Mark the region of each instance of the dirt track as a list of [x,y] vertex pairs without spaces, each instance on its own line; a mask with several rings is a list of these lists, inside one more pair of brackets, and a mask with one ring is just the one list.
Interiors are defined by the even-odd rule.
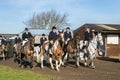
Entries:
[[[50,66],[48,65],[50,64],[45,64],[45,68],[43,69],[42,69],[39,67],[35,67],[33,71],[37,73],[38,73],[42,74],[56,77],[56,79],[65,80],[120,80],[120,62],[119,62],[115,60],[111,60],[105,59],[106,60],[100,59],[96,59],[95,63],[96,67],[97,68],[93,69],[86,67],[85,69],[84,65],[83,67],[81,63],[81,66],[78,68],[76,68],[74,64],[74,61],[70,61],[68,65],[66,66],[68,67],[62,67],[60,68],[60,72],[54,71],[56,70],[51,70]],[[13,61],[13,58],[9,59],[5,60],[7,61],[0,61],[0,65],[10,66],[10,67],[18,69],[22,69],[18,66],[18,64]],[[29,68],[25,68],[25,70],[32,70]]]

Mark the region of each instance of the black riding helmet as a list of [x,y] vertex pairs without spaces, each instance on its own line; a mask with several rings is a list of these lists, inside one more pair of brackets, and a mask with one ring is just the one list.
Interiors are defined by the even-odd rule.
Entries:
[[70,30],[70,28],[69,27],[65,28]]
[[45,36],[44,32],[42,35],[43,36]]
[[57,28],[54,26],[53,25],[52,30]]
[[29,30],[27,29],[29,28],[25,28],[25,31]]

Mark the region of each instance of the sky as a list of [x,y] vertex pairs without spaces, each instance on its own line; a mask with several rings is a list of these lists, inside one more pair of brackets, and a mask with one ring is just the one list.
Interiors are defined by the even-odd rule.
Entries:
[[28,27],[22,22],[25,22],[32,18],[33,14],[36,13],[36,14],[39,13],[48,11],[55,10],[59,13],[62,14],[67,13],[68,15],[67,19],[70,24],[71,22],[71,29],[76,29],[81,26],[87,23],[105,24],[120,24],[120,0],[0,0],[0,33],[9,34],[14,34],[19,33],[23,31],[25,27]]

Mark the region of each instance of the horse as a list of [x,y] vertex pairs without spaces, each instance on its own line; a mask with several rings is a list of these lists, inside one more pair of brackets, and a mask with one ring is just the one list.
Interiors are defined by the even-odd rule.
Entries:
[[[84,53],[83,54],[83,56],[81,57],[83,57],[85,61],[84,65],[87,66],[87,61],[89,57],[90,61],[89,67],[90,65],[93,70],[95,68],[94,61],[94,60],[96,56],[96,52],[99,51],[98,47],[99,45],[103,45],[103,38],[101,34],[102,33],[98,33],[89,43],[88,47],[85,48],[85,51],[82,50],[83,45],[85,44],[86,46],[86,41],[85,43],[82,39],[80,42],[80,50],[79,57],[77,57],[77,66],[79,66],[80,54]],[[85,52],[86,50],[86,54]]]
[[4,52],[7,59],[9,56],[10,44],[8,40],[7,42],[4,46]]
[[3,60],[7,59],[5,58],[8,57],[10,46],[9,42],[6,42],[6,44],[1,44],[0,47],[0,54],[2,58],[3,56]]
[[0,55],[3,59],[4,61],[5,59],[5,55],[3,47],[3,45],[0,45]]
[[[63,41],[62,43],[63,39],[63,32],[59,32],[59,38],[56,40],[48,41],[44,42],[42,46],[41,47],[41,51],[39,55],[39,59],[41,60],[41,68],[44,68],[43,63],[45,53],[47,53],[48,56],[49,54],[49,60],[51,68],[54,69],[54,67],[52,61],[53,56],[55,59],[56,64],[55,67],[56,65],[56,70],[59,71],[59,67],[62,65],[62,61],[63,47],[62,48]],[[51,44],[52,48],[51,47],[48,51],[48,49]],[[61,37],[62,37],[62,38],[61,39]]]
[[64,55],[62,56],[63,64],[64,66],[65,59],[66,61],[65,56],[67,59],[67,63],[69,60],[69,55],[72,54],[74,55],[75,61],[76,63],[76,58],[79,50],[78,46],[80,45],[79,41],[80,43],[80,37],[76,36],[78,37],[75,37],[68,41],[67,45],[63,45],[65,46],[64,49]]
[[34,37],[30,37],[29,39],[28,37],[28,41],[24,44],[26,45],[22,46],[23,48],[23,52],[21,52],[20,57],[20,66],[24,67],[23,63],[24,61],[24,57],[27,61],[28,57],[30,57],[30,62],[29,60],[30,66],[30,68],[33,69],[33,64],[34,50]]
[[[19,60],[20,60],[21,56],[21,52],[22,44],[20,43],[16,43],[13,48],[14,52],[13,51],[14,55],[14,60],[15,62]],[[19,65],[21,64],[19,63],[18,61]]]

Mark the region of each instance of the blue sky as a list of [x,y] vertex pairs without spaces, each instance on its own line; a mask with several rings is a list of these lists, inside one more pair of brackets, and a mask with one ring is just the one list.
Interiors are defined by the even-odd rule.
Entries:
[[91,23],[108,24],[120,24],[120,0],[0,0],[0,33],[18,33],[22,31],[23,31],[26,26],[23,23],[23,21],[27,21],[32,17],[34,13],[40,13],[46,11],[55,10],[59,13],[61,14],[66,13],[69,15],[68,18],[68,22],[72,23],[71,24],[71,28],[74,29],[75,29],[86,23]]

